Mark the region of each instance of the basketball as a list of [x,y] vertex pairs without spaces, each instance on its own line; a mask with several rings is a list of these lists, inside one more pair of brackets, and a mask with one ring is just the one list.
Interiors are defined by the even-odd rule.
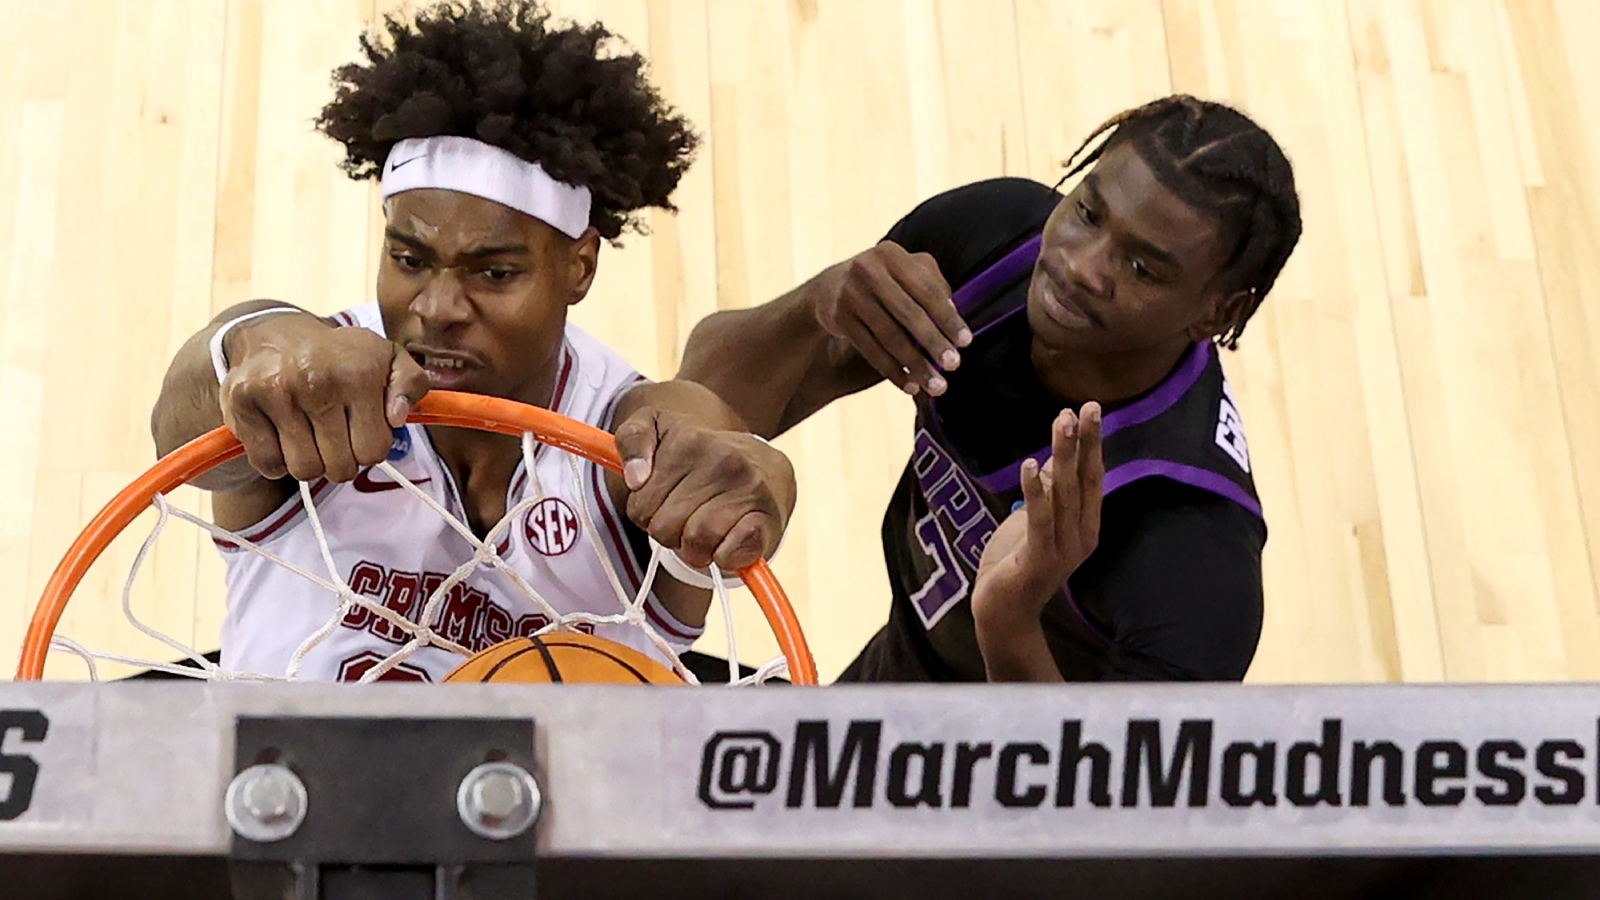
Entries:
[[583,633],[556,632],[544,636],[513,638],[479,652],[449,674],[444,681],[459,683],[550,683],[680,685],[686,683],[675,672],[640,652],[617,642]]

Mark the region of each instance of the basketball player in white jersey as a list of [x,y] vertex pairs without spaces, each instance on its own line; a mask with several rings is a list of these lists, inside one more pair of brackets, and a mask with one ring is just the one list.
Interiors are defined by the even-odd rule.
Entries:
[[[688,382],[649,383],[613,352],[566,321],[568,307],[584,298],[597,269],[601,238],[616,239],[644,207],[672,208],[668,199],[696,147],[694,134],[644,79],[638,54],[611,52],[603,26],[556,28],[536,4],[518,3],[442,6],[385,22],[386,35],[363,43],[365,59],[335,72],[336,93],[317,126],[344,146],[350,176],[381,179],[386,227],[375,302],[324,319],[279,302],[255,301],[226,310],[185,345],[172,364],[152,417],[155,440],[162,454],[223,423],[244,443],[248,456],[195,481],[212,492],[215,523],[311,572],[328,573],[296,482],[307,482],[340,580],[414,622],[427,599],[475,551],[471,543],[375,465],[385,461],[496,548],[516,574],[562,612],[619,613],[612,575],[630,595],[639,591],[652,536],[690,567],[742,568],[774,550],[795,500],[793,469],[708,390]],[[229,671],[282,676],[296,648],[335,614],[337,600],[326,590],[235,543],[218,541],[228,565],[228,612],[223,631],[222,665]],[[404,424],[410,408],[432,388],[492,395],[538,405],[616,433],[626,478],[544,446],[526,471],[518,439],[478,431]],[[483,566],[449,590],[430,628],[472,652],[543,627],[550,621],[505,574]],[[411,637],[358,605],[305,659],[301,678],[355,681]],[[681,653],[701,631],[710,593],[662,575],[644,609],[653,628]],[[438,681],[462,659],[432,646],[416,653],[385,677]],[[614,624],[596,632],[661,657],[639,628]],[[492,534],[505,512],[532,495],[539,502]]]

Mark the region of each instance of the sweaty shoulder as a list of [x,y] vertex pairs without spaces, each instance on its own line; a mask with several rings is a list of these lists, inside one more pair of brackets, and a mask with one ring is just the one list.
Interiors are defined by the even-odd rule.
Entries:
[[885,237],[913,253],[926,252],[934,257],[951,288],[959,287],[1017,244],[1040,231],[1062,196],[1051,188],[1029,179],[1008,177],[980,181],[941,193],[922,203],[893,226]]

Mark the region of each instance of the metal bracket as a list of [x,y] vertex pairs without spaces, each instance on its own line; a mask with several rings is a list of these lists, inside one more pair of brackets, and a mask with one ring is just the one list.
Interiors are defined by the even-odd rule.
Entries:
[[234,833],[230,857],[231,882],[237,900],[356,900],[369,897],[468,900],[526,899],[534,896],[535,823],[542,804],[533,758],[533,722],[527,719],[359,718],[239,717],[236,723],[235,776],[222,803]]

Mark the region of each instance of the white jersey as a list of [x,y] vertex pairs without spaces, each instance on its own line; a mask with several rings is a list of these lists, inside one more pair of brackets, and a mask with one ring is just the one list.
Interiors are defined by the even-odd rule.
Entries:
[[[520,462],[508,486],[506,510],[541,488],[542,500],[516,517],[498,540],[496,550],[511,568],[560,613],[620,614],[622,605],[600,559],[604,553],[630,597],[638,593],[645,568],[627,539],[622,515],[606,490],[601,467],[549,446],[536,444],[534,480]],[[353,590],[416,622],[429,595],[474,553],[472,545],[439,515],[374,467],[345,484],[314,481],[309,487],[339,575]],[[222,631],[222,666],[229,671],[282,677],[296,648],[334,616],[334,594],[254,552],[219,539],[227,566],[228,612]],[[450,591],[432,627],[442,636],[473,651],[542,629],[550,620],[505,574],[484,564]],[[551,410],[607,430],[621,396],[645,380],[615,353],[570,323],[566,329]],[[359,605],[305,658],[301,679],[354,681],[411,637]],[[324,578],[328,570],[299,494],[238,535]],[[466,520],[458,487],[420,425],[397,429],[388,463],[460,520]],[[433,646],[420,650],[388,674],[391,678],[438,681],[464,660],[458,654]],[[652,593],[645,606],[651,625],[681,653],[701,632],[675,619]],[[622,624],[597,626],[594,633],[662,658],[640,628]],[[339,323],[384,332],[376,303],[339,313]]]

